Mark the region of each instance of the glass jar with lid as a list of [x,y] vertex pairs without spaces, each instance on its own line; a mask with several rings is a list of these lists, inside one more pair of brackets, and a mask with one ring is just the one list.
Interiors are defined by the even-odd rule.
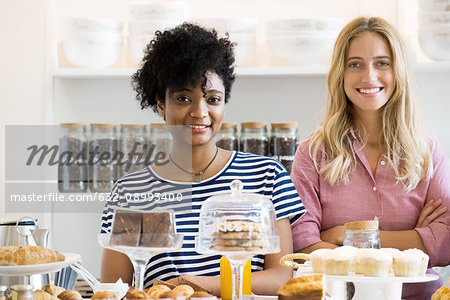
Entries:
[[120,124],[120,142],[119,144],[121,156],[123,155],[123,157],[119,163],[119,177],[122,177],[123,175],[137,171],[145,167],[145,161],[147,154],[148,149],[147,132],[145,124]]
[[90,127],[89,159],[90,189],[93,192],[109,192],[113,184],[118,178],[118,166],[117,162],[118,156],[118,143],[116,125],[111,123],[106,124],[92,123]]
[[291,174],[292,166],[296,150],[297,140],[298,140],[297,135],[298,135],[297,131],[298,123],[296,122],[286,122],[282,123],[271,123],[271,128],[270,151],[272,156],[283,164],[287,171]]
[[12,300],[34,300],[34,296],[33,291],[34,287],[31,285],[17,284],[9,287],[9,289],[7,292],[7,299]]
[[150,158],[152,159],[149,161],[153,162],[156,156],[158,157],[158,161],[161,162],[167,160],[172,149],[172,136],[167,127],[164,123],[150,123],[150,136],[149,151],[151,155]]
[[88,161],[88,141],[85,123],[61,123],[59,132],[60,132],[59,144],[60,162],[58,165],[58,190],[63,193],[68,192],[86,192],[88,187],[88,169],[87,165]]
[[240,150],[241,151],[265,156],[269,156],[269,146],[267,132],[267,123],[263,122],[242,122],[241,125]]
[[227,150],[233,151],[234,150],[238,150],[237,124],[238,123],[229,122],[223,122],[220,130],[216,136],[216,145],[220,148]]
[[345,236],[343,244],[359,248],[370,248],[379,249],[381,248],[381,244],[379,236],[378,222],[377,218],[373,220],[349,222],[344,224],[345,232]]

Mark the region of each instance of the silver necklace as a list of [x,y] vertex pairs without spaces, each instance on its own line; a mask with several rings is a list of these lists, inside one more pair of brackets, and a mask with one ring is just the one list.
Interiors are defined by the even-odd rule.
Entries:
[[218,147],[216,147],[216,151],[213,157],[210,162],[206,165],[207,166],[198,172],[197,173],[191,172],[185,169],[179,165],[172,159],[171,154],[169,154],[169,158],[172,163],[181,170],[188,174],[189,174],[193,177],[195,177],[195,182],[197,183],[201,182],[202,178],[202,176],[215,159],[218,153]]

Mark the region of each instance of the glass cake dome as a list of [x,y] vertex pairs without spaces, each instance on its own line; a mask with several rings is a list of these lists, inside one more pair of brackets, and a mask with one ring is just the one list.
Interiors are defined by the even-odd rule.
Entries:
[[[275,212],[272,201],[267,197],[263,195],[243,192],[243,184],[238,180],[234,180],[231,184],[231,193],[212,196],[203,203],[200,213],[199,228],[199,233],[196,243],[196,252],[204,254],[218,254],[226,256],[229,260],[235,275],[242,275],[243,267],[248,259],[257,254],[263,254],[278,253],[280,250],[280,239],[277,233]],[[242,299],[242,280],[238,280],[240,281],[239,289],[234,288],[236,283],[233,281],[233,291],[239,291],[232,299]]]

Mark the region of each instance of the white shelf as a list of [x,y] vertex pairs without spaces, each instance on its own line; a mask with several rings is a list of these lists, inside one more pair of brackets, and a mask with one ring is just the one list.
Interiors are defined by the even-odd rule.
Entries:
[[[325,76],[328,72],[328,67],[321,66],[319,67],[263,67],[241,68],[236,68],[236,73],[238,77],[259,77],[282,76],[287,76],[291,77],[296,76]],[[130,78],[131,76],[136,70],[135,68],[103,68],[99,69],[93,68],[55,68],[52,73],[54,78],[79,79],[88,79],[93,78],[97,79],[108,78]],[[450,61],[444,61],[442,62],[426,62],[414,64],[413,68],[414,72],[420,73],[433,72],[450,72]]]
[[[260,76],[316,76],[325,75],[329,72],[327,67],[322,66],[320,67],[265,67],[243,68],[235,68],[237,76],[253,76],[251,77]],[[129,78],[136,70],[136,68],[100,68],[102,69],[94,68],[55,68],[53,71],[53,78],[70,78],[74,79],[81,78]]]

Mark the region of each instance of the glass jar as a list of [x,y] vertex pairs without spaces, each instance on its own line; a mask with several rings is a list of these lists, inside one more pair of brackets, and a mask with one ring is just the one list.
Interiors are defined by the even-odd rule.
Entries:
[[381,244],[379,236],[378,220],[373,220],[369,221],[359,221],[347,223],[344,225],[345,233],[344,243],[342,244],[359,248],[370,248],[379,249],[381,248]]
[[19,285],[14,285],[10,286],[8,294],[8,299],[11,300],[34,300],[33,287],[32,285],[28,285],[18,284]]
[[118,144],[116,126],[115,124],[91,124],[89,149],[90,181],[90,190],[93,192],[109,192],[113,184],[118,178],[118,166],[117,162],[118,156]]
[[259,155],[268,156],[269,154],[269,146],[267,134],[267,123],[263,122],[242,122],[241,125],[240,150],[240,151],[247,152]]
[[270,151],[272,156],[283,164],[287,171],[291,174],[292,166],[295,154],[297,141],[297,130],[298,122],[286,122],[284,123],[271,123],[271,132]]
[[237,124],[238,123],[222,123],[221,129],[220,130],[216,136],[216,145],[220,148],[227,150],[233,151],[234,150],[238,150]]
[[59,146],[60,150],[60,162],[58,165],[58,190],[63,193],[68,192],[86,192],[88,187],[88,169],[87,164],[88,160],[88,152],[86,128],[86,124],[82,123],[60,123],[60,130]]
[[162,162],[168,159],[172,149],[172,136],[168,130],[166,125],[162,123],[150,123],[150,143],[149,147],[151,163],[157,158],[158,162]]
[[147,132],[145,124],[120,124],[120,131],[121,132],[120,139],[120,152],[123,157],[119,163],[119,177],[139,170],[145,167],[145,160],[147,153],[148,148],[147,141]]

